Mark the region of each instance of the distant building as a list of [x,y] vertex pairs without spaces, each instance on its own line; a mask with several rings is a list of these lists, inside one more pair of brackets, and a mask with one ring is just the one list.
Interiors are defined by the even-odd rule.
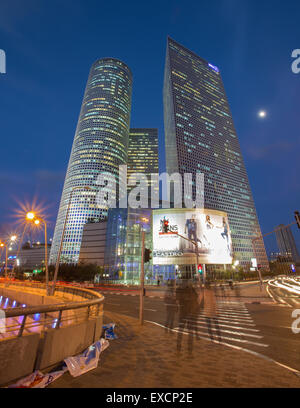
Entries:
[[[100,266],[104,266],[105,272],[111,280],[118,280],[122,283],[139,284],[141,269],[141,252],[142,248],[141,235],[142,228],[145,230],[145,247],[151,250],[153,246],[152,237],[152,209],[119,209],[117,208],[108,210],[108,218],[107,223],[99,222],[86,224],[83,233],[82,246],[79,261],[86,263],[94,263]],[[159,278],[167,280],[175,278],[175,265],[169,265],[163,266],[153,265],[152,261],[144,265],[145,281],[157,280]]]
[[300,258],[293,234],[290,227],[286,227],[282,224],[276,228],[276,238],[279,251],[280,255],[284,257],[289,258],[294,262],[300,262]]
[[[28,268],[29,270],[44,267],[45,263],[45,244],[38,244],[40,245],[35,244],[35,245],[26,249],[21,249],[19,255],[17,259],[16,266],[19,266],[23,268]],[[16,259],[16,251],[8,251],[8,266],[12,267]],[[49,260],[49,256],[51,247],[49,244],[47,247],[47,257]]]
[[106,238],[107,224],[106,220],[101,222],[91,222],[84,225],[80,251],[79,258],[79,263],[94,264],[98,266],[104,266],[104,262],[106,243]]

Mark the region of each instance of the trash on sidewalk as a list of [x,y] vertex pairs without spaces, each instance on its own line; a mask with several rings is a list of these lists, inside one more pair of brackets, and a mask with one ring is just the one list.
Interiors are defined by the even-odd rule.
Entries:
[[118,338],[116,334],[114,332],[115,323],[110,323],[106,325],[103,325],[103,329],[105,333],[105,339],[116,339]]
[[99,362],[100,354],[103,351],[109,346],[108,340],[101,338],[100,340],[93,344],[81,354],[73,357],[69,357],[64,360],[67,365],[69,371],[72,376],[75,377],[79,376],[97,367]]
[[63,375],[68,369],[66,365],[64,365],[61,370],[50,372],[51,373],[44,374],[38,370],[33,372],[33,373],[24,378],[20,380],[16,383],[12,385],[9,385],[8,388],[44,388]]

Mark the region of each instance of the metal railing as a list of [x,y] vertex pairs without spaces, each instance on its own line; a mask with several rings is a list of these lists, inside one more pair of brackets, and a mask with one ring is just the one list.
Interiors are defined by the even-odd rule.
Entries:
[[[99,294],[93,292],[92,294],[90,290],[83,288],[81,288],[76,286],[61,284],[56,284],[55,292],[56,291],[57,292],[66,293],[82,297],[88,299],[92,299]],[[47,284],[38,282],[8,281],[0,281],[0,285],[1,283],[5,284],[5,287],[8,288],[11,286],[15,286],[26,287],[37,289],[46,289],[46,285]]]
[[[13,336],[21,337],[24,331],[40,331],[52,328],[58,329],[63,325],[67,325],[77,322],[87,320],[92,317],[96,317],[102,315],[104,297],[98,293],[89,290],[68,286],[59,285],[56,290],[62,292],[86,298],[88,300],[81,301],[33,306],[10,308],[4,310],[7,324],[6,329],[6,333],[0,337],[7,337],[7,334]],[[45,289],[45,284],[33,283],[13,282],[11,286],[22,286],[41,289]],[[63,317],[63,311],[76,311],[75,312]],[[34,317],[38,315],[39,317],[38,322]],[[57,317],[53,316],[57,313]]]

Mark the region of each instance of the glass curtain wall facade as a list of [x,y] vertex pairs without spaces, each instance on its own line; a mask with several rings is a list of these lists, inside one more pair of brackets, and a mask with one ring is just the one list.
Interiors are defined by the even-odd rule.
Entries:
[[[129,208],[127,209],[110,209],[108,212],[108,226],[106,239],[105,262],[105,267],[106,271],[109,275],[109,279],[116,280],[120,280],[125,284],[139,284],[141,269],[141,257],[142,245],[141,238],[143,228],[145,232],[145,248],[152,249],[152,227],[151,209],[135,209]],[[144,264],[145,279],[150,281],[153,275],[152,270],[152,262]]]
[[[262,238],[257,243],[254,251],[252,244],[252,238],[259,236],[261,232],[251,191],[248,178],[228,102],[219,69],[198,56],[168,37],[163,91],[166,156],[166,167],[169,174],[176,172],[182,174],[199,172],[204,173],[205,181],[205,208],[227,212],[232,235],[234,256],[244,266],[249,266],[252,258],[257,257],[259,263],[268,269],[268,262]],[[195,199],[195,185],[193,185],[193,199]]]
[[[127,170],[128,178],[135,173],[142,173],[146,175],[148,179],[148,186],[151,187],[151,174],[156,173],[157,175],[159,171],[158,156],[158,130],[153,128],[147,129],[142,129],[130,129],[128,151],[128,166]],[[128,185],[128,191],[130,191],[132,187]],[[154,187],[157,193],[158,195],[158,188]],[[150,187],[149,189],[149,195],[150,193]],[[135,181],[134,176],[133,179]]]
[[[98,207],[95,200],[97,189],[96,181],[99,173],[109,172],[115,176],[118,183],[119,165],[127,164],[127,154],[129,135],[132,87],[132,74],[127,65],[117,59],[105,58],[96,61],[91,68],[85,91],[74,139],[64,185],[56,224],[50,256],[50,263],[56,263],[69,201],[72,193],[72,198],[64,236],[61,257],[61,262],[74,263],[78,262],[83,226],[90,219],[102,220],[107,218],[107,210]],[[91,190],[84,190],[84,186],[89,186]]]

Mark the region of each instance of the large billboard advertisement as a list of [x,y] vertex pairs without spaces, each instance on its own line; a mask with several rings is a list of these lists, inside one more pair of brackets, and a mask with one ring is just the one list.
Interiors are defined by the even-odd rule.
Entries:
[[[231,264],[233,258],[231,237],[227,214],[219,211],[204,209],[163,209],[153,211],[153,264],[162,265],[169,265],[173,264],[184,265],[189,265],[198,263],[205,264]],[[197,259],[196,250],[198,253],[198,261]]]

